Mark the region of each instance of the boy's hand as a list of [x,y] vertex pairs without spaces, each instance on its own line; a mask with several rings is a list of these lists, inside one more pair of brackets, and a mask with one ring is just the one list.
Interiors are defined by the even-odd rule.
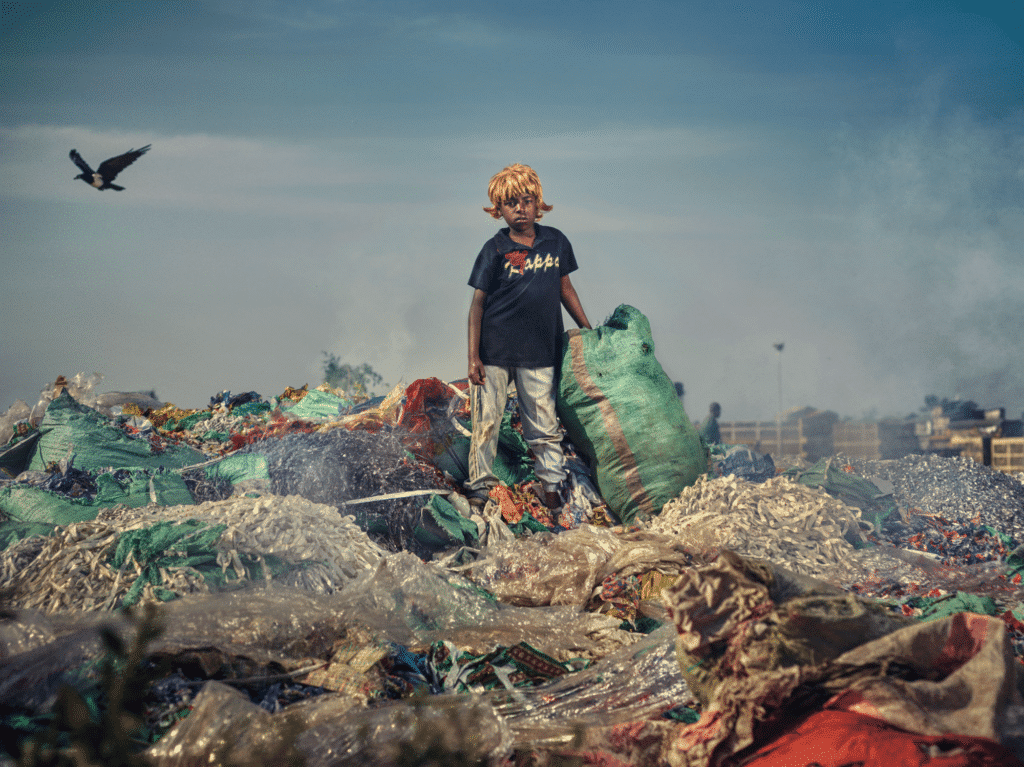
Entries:
[[468,376],[471,383],[480,386],[484,384],[485,378],[484,366],[482,362],[478,357],[477,359],[470,360],[469,367]]

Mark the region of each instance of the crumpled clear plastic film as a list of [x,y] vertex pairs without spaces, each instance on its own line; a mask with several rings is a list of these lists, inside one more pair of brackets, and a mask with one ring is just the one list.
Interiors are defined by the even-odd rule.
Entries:
[[331,593],[374,568],[388,552],[376,543],[349,517],[342,517],[334,506],[314,502],[297,495],[281,496],[268,495],[256,498],[238,496],[219,501],[207,501],[197,505],[119,509],[103,512],[99,518],[114,524],[122,531],[166,521],[196,520],[216,525],[228,525],[216,544],[219,551],[230,557],[232,553],[259,556],[272,555],[291,565],[306,565],[291,570],[282,579],[284,583],[316,593]]
[[22,400],[16,400],[14,404],[4,413],[0,417],[0,446],[5,446],[12,438],[14,434],[16,424],[20,421],[29,421],[32,411],[28,404]]
[[468,578],[493,594],[500,602],[526,606],[549,605],[587,605],[597,587],[611,574],[630,575],[655,569],[676,575],[692,561],[692,557],[669,535],[645,532],[617,534],[606,528],[583,525],[578,528],[557,534],[541,533],[525,538],[504,539],[488,547],[479,560],[466,567],[464,572]]
[[671,709],[692,702],[693,698],[681,674],[675,648],[676,632],[674,626],[668,625],[657,630],[631,646],[623,648],[601,659],[588,668],[533,688],[518,688],[507,693],[489,693],[495,709],[511,730],[515,748],[523,748],[563,746],[569,744],[581,729],[605,727],[654,718]]
[[636,635],[618,628],[620,620],[585,612],[574,606],[542,608],[517,607],[501,605],[469,580],[423,561],[408,552],[386,556],[375,570],[334,596],[334,608],[356,618],[378,634],[408,647],[423,647],[441,638],[469,652],[480,653],[524,641],[562,661],[577,657],[598,657],[634,641]]
[[191,714],[145,753],[153,767],[184,767],[199,764],[276,764],[290,753],[298,755],[306,767],[342,767],[346,765],[396,765],[422,762],[411,758],[425,753],[430,746],[437,745],[449,752],[462,753],[466,763],[485,762],[496,765],[509,754],[512,741],[508,728],[490,706],[475,696],[437,696],[370,709],[355,710],[339,696],[325,695],[296,704],[281,713],[270,714],[251,703],[241,693],[224,685],[210,681],[194,701]]
[[84,666],[100,656],[103,647],[97,627],[101,625],[111,628],[126,637],[127,623],[119,616],[96,613],[81,613],[67,616],[59,620],[54,616],[44,616],[34,611],[19,611],[13,619],[3,622],[4,657],[0,657],[0,700],[7,706],[39,711],[49,710],[62,683],[74,680]]
[[31,610],[17,610],[11,612],[10,617],[0,621],[0,662],[7,657],[24,652],[52,641],[55,635],[52,623],[47,617],[37,611]]
[[[294,674],[327,663],[333,647],[355,630],[368,631],[376,640],[421,649],[442,638],[476,655],[523,641],[561,661],[600,657],[635,641],[637,635],[619,629],[617,620],[572,608],[505,608],[469,582],[423,562],[410,553],[389,555],[374,569],[335,594],[317,594],[287,587],[254,585],[218,593],[187,595],[161,606],[158,615],[164,631],[146,650],[152,656],[171,656],[237,676],[255,676],[285,672]],[[99,623],[116,626],[125,634],[128,625],[120,615],[98,612],[45,617],[25,610],[23,617],[4,626],[7,658],[0,658],[0,700],[27,708],[47,709],[61,681],[73,681],[84,666],[98,658],[103,648],[96,628]]]
[[[150,656],[181,656],[189,652],[196,662],[240,675],[255,675],[300,669],[324,662],[335,642],[346,635],[355,622],[350,614],[336,612],[330,596],[311,594],[292,589],[252,587],[236,591],[184,597],[162,606],[157,616],[164,630],[146,649]],[[4,634],[14,638],[7,648],[11,655],[0,660],[0,699],[9,705],[42,710],[48,709],[61,683],[75,681],[84,669],[104,652],[98,627],[112,627],[127,641],[130,625],[121,614],[96,612],[67,614],[59,621],[51,615],[49,628],[38,615],[25,610],[18,619],[4,624]],[[23,638],[27,633],[35,644],[20,652],[12,652],[31,643]]]
[[[680,672],[675,652],[675,628],[667,625],[631,646],[612,653],[586,669],[539,686],[476,695],[432,696],[373,709],[353,708],[350,699],[330,694],[303,701],[274,716],[256,707],[235,690],[212,681],[193,702],[193,712],[146,753],[157,767],[226,762],[228,758],[243,759],[258,753],[274,753],[289,737],[308,765],[395,764],[397,749],[423,747],[432,736],[439,736],[447,749],[467,749],[467,756],[497,764],[512,748],[529,749],[569,745],[582,729],[601,728],[654,718],[668,710],[693,700]],[[462,738],[469,731],[473,738]]]

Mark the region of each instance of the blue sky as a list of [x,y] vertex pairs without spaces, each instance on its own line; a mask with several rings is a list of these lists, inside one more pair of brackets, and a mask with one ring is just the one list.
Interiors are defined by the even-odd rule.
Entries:
[[[987,2],[523,2],[519,3],[220,0],[3,2],[0,93],[0,246],[5,288],[0,308],[0,413],[20,398],[31,404],[58,374],[101,373],[100,391],[150,390],[182,407],[204,407],[218,391],[257,391],[267,397],[322,378],[323,352],[374,367],[388,383],[466,376],[467,281],[474,257],[499,224],[482,212],[489,177],[512,161],[534,166],[555,209],[542,220],[569,235],[581,266],[572,279],[595,324],[626,302],[651,320],[657,356],[670,378],[684,382],[690,417],[702,418],[711,399],[722,403],[724,420],[775,419],[782,368],[782,409],[808,405],[852,417],[904,415],[918,410],[927,394],[964,397],[1019,417],[1024,406],[1024,48],[1021,17]],[[119,177],[126,192],[96,192],[78,180],[67,151],[76,147],[91,164],[147,143],[154,148]]]

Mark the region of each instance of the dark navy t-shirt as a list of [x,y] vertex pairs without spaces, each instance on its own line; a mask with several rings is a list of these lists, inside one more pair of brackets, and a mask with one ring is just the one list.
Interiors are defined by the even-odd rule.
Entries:
[[560,365],[560,347],[563,330],[561,306],[561,277],[577,270],[577,265],[571,244],[562,232],[552,227],[535,224],[535,242],[530,248],[510,240],[508,228],[502,229],[484,245],[476,260],[468,285],[486,292],[480,340],[480,356],[483,364],[509,367],[547,367]]

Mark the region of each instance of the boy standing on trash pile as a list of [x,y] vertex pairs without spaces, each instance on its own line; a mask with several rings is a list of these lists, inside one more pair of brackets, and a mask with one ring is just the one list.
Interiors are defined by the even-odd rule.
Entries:
[[515,381],[525,439],[535,455],[535,472],[541,484],[544,505],[552,510],[561,507],[567,475],[555,406],[557,372],[561,365],[562,305],[581,329],[591,327],[569,275],[578,268],[571,244],[560,230],[535,223],[553,206],[544,203],[541,185],[536,172],[528,166],[514,163],[491,178],[487,193],[493,206],[484,208],[494,219],[503,218],[507,225],[486,242],[477,257],[468,283],[474,290],[468,320],[468,367],[471,390],[472,432],[466,488],[471,504],[484,505],[490,489],[499,482],[492,472],[510,379]]

